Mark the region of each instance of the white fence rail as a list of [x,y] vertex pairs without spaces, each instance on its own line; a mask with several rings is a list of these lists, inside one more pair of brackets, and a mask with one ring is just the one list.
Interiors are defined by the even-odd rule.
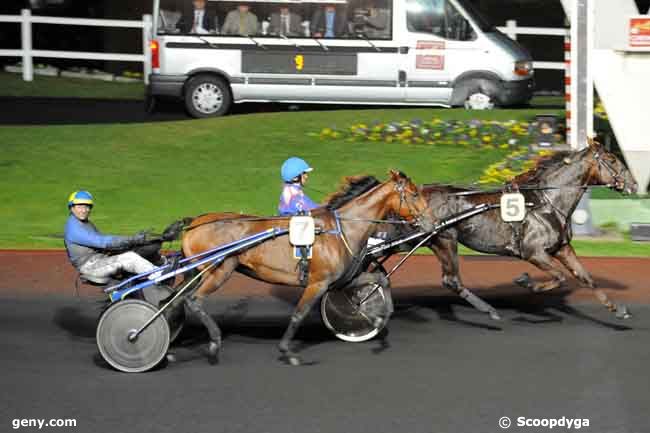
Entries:
[[[516,40],[518,35],[556,36],[570,36],[570,28],[556,28],[534,27],[518,27],[515,20],[508,20],[505,27],[496,27],[501,31],[506,34],[511,38]],[[557,62],[535,61],[534,60],[533,65],[535,69],[565,70],[566,66],[565,61]]]
[[[7,57],[22,57],[22,68],[23,80],[32,82],[34,73],[33,66],[33,57],[52,58],[100,60],[136,62],[143,63],[144,67],[144,79],[147,84],[151,68],[151,58],[149,54],[152,33],[152,15],[143,15],[142,21],[128,20],[88,19],[41,16],[33,16],[30,9],[23,9],[20,16],[14,15],[0,15],[0,23],[21,23],[21,50],[0,50],[0,56]],[[133,28],[142,29],[142,54],[105,53],[101,52],[64,51],[52,50],[34,50],[32,42],[32,24],[46,24],[125,28]]]

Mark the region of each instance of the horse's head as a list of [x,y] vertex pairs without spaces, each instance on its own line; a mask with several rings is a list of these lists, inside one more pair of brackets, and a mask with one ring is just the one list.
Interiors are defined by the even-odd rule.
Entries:
[[589,184],[594,185],[606,185],[616,190],[625,194],[631,194],[636,192],[638,185],[631,173],[620,159],[595,140],[589,139],[589,146],[587,153],[592,159]]
[[389,204],[391,212],[410,222],[412,222],[425,231],[431,231],[434,226],[434,222],[432,214],[428,210],[428,202],[417,186],[404,173],[391,169],[390,174],[391,178],[389,182],[393,184],[394,192],[390,195]]

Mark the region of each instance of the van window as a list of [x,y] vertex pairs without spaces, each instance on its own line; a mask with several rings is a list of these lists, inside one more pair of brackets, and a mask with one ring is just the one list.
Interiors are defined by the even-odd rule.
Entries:
[[448,40],[457,40],[464,41],[476,39],[476,35],[471,25],[454,6],[449,0],[407,0],[407,26],[410,32],[426,33],[435,35]]
[[350,2],[353,8],[351,18],[351,29],[354,35],[358,37],[365,37],[369,39],[391,39],[392,9],[392,2],[388,0],[358,0]]
[[280,37],[293,37],[298,38],[309,37],[325,39],[356,39],[363,38],[388,40],[392,38],[392,0],[350,0],[346,3],[326,4],[322,3],[254,2],[191,0],[161,0],[157,34],[208,34],[230,36]]

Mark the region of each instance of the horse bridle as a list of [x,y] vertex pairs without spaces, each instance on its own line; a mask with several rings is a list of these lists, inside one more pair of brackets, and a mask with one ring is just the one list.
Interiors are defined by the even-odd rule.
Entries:
[[[400,202],[398,212],[399,213],[403,207],[402,203],[405,203],[407,209],[412,216],[417,226],[423,227],[423,223],[424,213],[426,212],[427,208],[420,212],[414,212],[414,208],[412,204],[407,200],[406,184],[399,181],[395,183],[395,189],[400,195]],[[417,197],[420,192],[416,192],[411,194],[413,197]]]
[[[593,157],[598,164],[598,171],[600,176],[602,167],[604,167],[614,180],[614,186],[617,187],[622,181],[622,188],[624,189],[626,186],[626,182],[624,174],[629,170],[625,167],[618,173],[613,166],[608,162],[604,160],[600,151],[594,151]],[[606,186],[611,187],[611,184],[607,184]]]

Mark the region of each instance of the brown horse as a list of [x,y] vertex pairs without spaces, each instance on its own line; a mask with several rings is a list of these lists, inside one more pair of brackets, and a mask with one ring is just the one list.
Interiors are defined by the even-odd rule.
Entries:
[[[427,211],[427,203],[417,187],[401,172],[391,171],[389,179],[381,184],[371,177],[349,178],[346,187],[330,199],[327,207],[316,209],[311,213],[322,234],[318,235],[313,246],[313,256],[309,263],[308,276],[303,293],[291,317],[291,321],[280,342],[279,349],[284,360],[294,365],[301,363],[298,356],[291,351],[290,343],[301,323],[312,307],[327,290],[329,286],[345,275],[349,268],[356,265],[378,220],[382,219],[389,214],[395,214],[418,225],[424,230],[431,230],[433,223],[431,213]],[[279,236],[227,259],[219,266],[206,272],[192,298],[186,300],[188,307],[200,318],[210,335],[209,353],[213,358],[217,356],[221,341],[221,335],[217,325],[201,306],[201,301],[222,286],[235,270],[256,279],[275,284],[295,286],[301,285],[297,263],[287,236]],[[182,240],[182,249],[185,256],[189,257],[223,244],[228,243],[271,228],[288,228],[289,218],[274,217],[266,219],[229,213],[218,214],[208,214],[195,218],[185,230]],[[358,278],[359,284],[377,281],[377,274],[363,274]]]
[[[617,305],[610,301],[604,292],[596,287],[594,280],[581,264],[570,244],[572,237],[570,218],[588,185],[604,185],[628,195],[636,191],[637,185],[624,163],[598,143],[590,141],[589,147],[577,152],[560,152],[539,161],[535,168],[515,178],[506,188],[511,190],[520,187],[526,201],[533,204],[522,223],[506,223],[499,217],[499,210],[489,211],[465,221],[433,238],[428,244],[442,264],[442,286],[459,293],[466,291],[459,274],[457,242],[484,253],[518,257],[529,262],[552,277],[550,281],[534,282],[525,274],[514,281],[536,293],[555,289],[567,280],[555,258],[584,285],[592,289],[601,303],[620,318],[630,317],[625,305]],[[502,192],[486,192],[445,185],[432,184],[421,187],[434,217],[439,219],[482,203],[499,203]]]

